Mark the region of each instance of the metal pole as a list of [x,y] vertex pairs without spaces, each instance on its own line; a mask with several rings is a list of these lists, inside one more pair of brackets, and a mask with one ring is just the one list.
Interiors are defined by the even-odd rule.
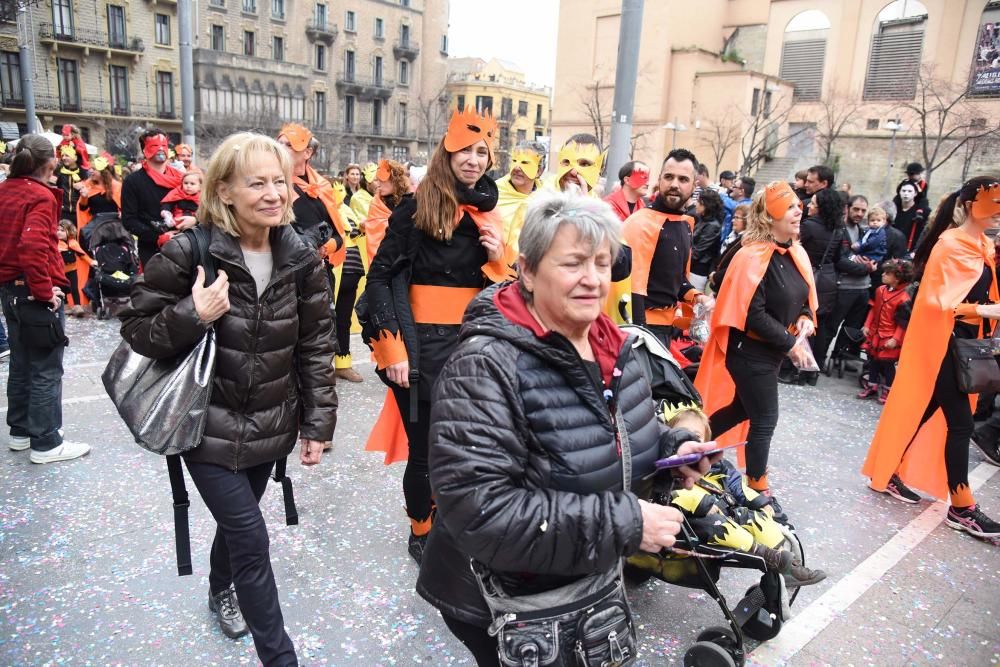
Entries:
[[36,126],[36,114],[33,81],[32,55],[28,44],[31,30],[30,25],[30,18],[28,14],[28,4],[19,4],[17,17],[19,40],[19,58],[21,74],[21,86],[25,110],[27,131],[29,133],[41,132],[42,128]]
[[644,0],[622,0],[619,39],[609,154],[606,163],[606,175],[609,183],[615,178],[622,165],[629,161],[632,129],[632,117],[637,79],[638,62]]
[[192,28],[192,0],[178,0],[178,12],[180,64],[182,129],[182,142],[191,146],[193,155],[197,154],[195,134],[194,111],[195,92],[194,92]]

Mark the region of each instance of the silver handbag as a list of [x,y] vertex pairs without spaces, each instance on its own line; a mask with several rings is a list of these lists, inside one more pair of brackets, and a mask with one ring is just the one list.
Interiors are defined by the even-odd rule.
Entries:
[[102,376],[103,383],[113,403],[139,445],[156,454],[167,455],[180,454],[200,445],[205,426],[215,370],[216,346],[214,329],[209,329],[192,351],[180,359],[151,359],[134,352],[127,341],[123,341],[114,352]]
[[[112,355],[101,377],[108,394],[138,444],[153,453],[169,456],[180,454],[200,445],[206,423],[215,370],[216,345],[214,328],[210,328],[195,347],[186,356],[167,359],[152,359],[134,352],[127,341],[123,341]],[[199,225],[185,232],[192,237],[194,265],[201,264],[205,268],[206,285],[213,283],[217,274],[214,260],[208,251],[209,233]]]

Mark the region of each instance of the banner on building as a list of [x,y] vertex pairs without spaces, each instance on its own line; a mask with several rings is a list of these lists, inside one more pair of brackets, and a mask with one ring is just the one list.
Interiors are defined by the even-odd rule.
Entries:
[[970,80],[970,96],[985,96],[1000,95],[1000,6],[992,2],[985,12],[978,32]]

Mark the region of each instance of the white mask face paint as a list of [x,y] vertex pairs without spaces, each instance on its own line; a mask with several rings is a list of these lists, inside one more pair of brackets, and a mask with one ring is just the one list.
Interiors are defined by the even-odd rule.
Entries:
[[901,188],[899,193],[901,201],[908,203],[914,201],[916,195],[916,191],[912,186],[906,185]]

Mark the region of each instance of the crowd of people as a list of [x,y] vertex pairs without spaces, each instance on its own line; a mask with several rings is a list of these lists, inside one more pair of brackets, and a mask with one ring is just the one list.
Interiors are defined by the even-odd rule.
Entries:
[[[299,442],[301,464],[316,465],[333,441],[338,409],[335,382],[364,382],[352,363],[349,335],[355,315],[387,393],[365,448],[406,463],[402,480],[407,550],[419,567],[416,587],[481,665],[496,665],[529,631],[505,623],[512,600],[544,601],[571,620],[596,591],[617,602],[609,618],[628,631],[584,645],[585,624],[552,642],[550,651],[582,654],[583,664],[628,664],[635,634],[618,576],[624,558],[674,549],[686,519],[702,541],[757,555],[792,587],[818,583],[826,573],[805,567],[787,546],[788,512],[769,483],[770,447],[779,420],[780,382],[815,386],[821,369],[853,363],[861,378],[859,397],[886,404],[862,469],[872,489],[911,504],[923,498],[912,489],[949,502],[948,525],[980,538],[1000,538],[1000,526],[977,506],[968,483],[970,439],[1000,466],[1000,410],[991,416],[993,396],[983,396],[976,415],[991,418],[977,430],[952,340],[989,337],[1000,313],[994,243],[1000,222],[1000,180],[972,178],[931,209],[921,165],[911,164],[892,201],[875,202],[836,186],[833,170],[818,164],[787,181],[757,184],[752,177],[722,171],[717,184],[691,150],[674,148],[658,166],[634,160],[603,177],[604,148],[588,133],[571,136],[547,166],[545,146],[527,141],[511,150],[509,171],[494,179],[496,123],[473,110],[457,110],[424,169],[386,159],[323,176],[311,164],[321,145],[306,126],[289,123],[274,138],[246,132],[229,136],[200,169],[189,146],[173,144],[155,127],[138,138],[143,161],[124,170],[109,153],[91,155],[71,125],[58,146],[29,133],[7,152],[8,174],[0,186],[0,295],[7,327],[9,448],[42,465],[82,457],[90,446],[63,438],[61,403],[65,316],[109,307],[116,283],[127,286],[117,312],[124,340],[143,357],[174,360],[214,329],[218,350],[205,430],[183,461],[217,526],[210,557],[208,603],[228,637],[250,634],[264,665],[297,665],[294,644],[284,628],[260,503],[269,478]],[[690,376],[701,400],[659,410],[623,323],[643,326]],[[694,455],[674,472],[677,482],[666,503],[653,502],[643,483],[664,459]],[[192,229],[206,229],[211,267],[202,262]],[[714,449],[737,444],[738,470]]]

